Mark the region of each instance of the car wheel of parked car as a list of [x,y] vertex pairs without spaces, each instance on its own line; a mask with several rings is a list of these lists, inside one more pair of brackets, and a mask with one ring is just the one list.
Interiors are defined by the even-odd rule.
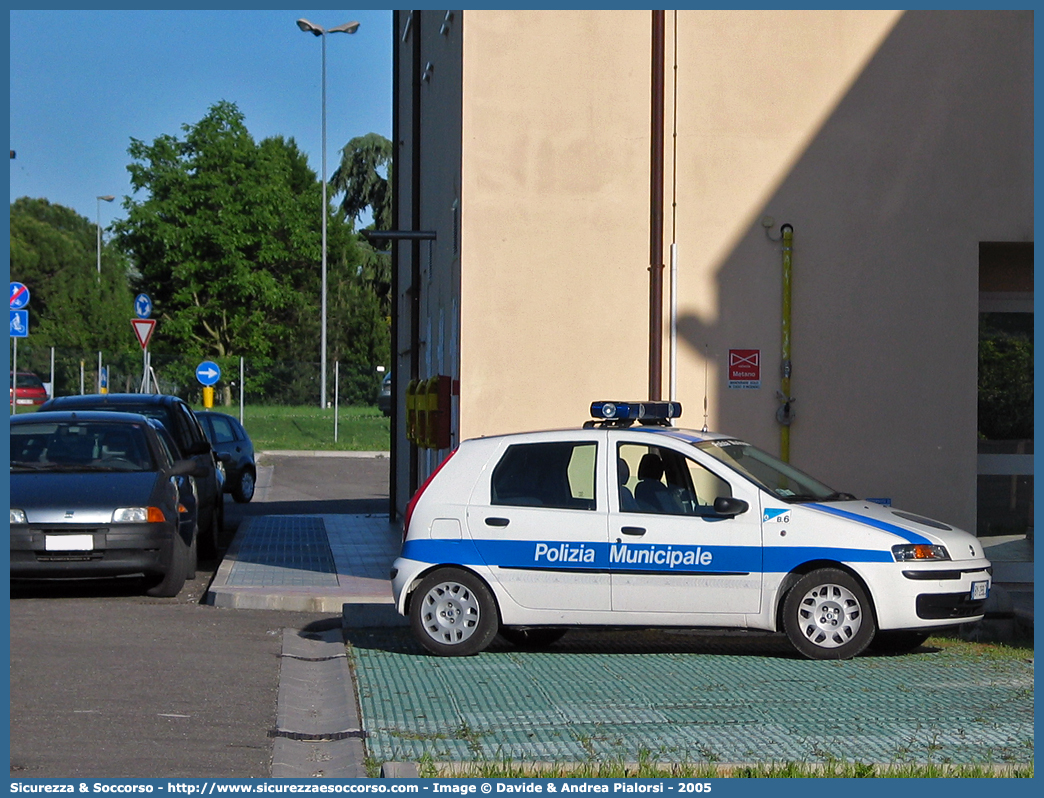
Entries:
[[231,493],[234,500],[238,503],[249,503],[253,497],[255,490],[255,474],[248,468],[244,468],[241,473],[237,484],[232,488]]
[[517,647],[527,649],[539,649],[547,647],[558,641],[566,633],[566,629],[550,628],[532,628],[502,627],[499,634],[506,640]]
[[219,493],[217,503],[211,513],[211,519],[208,529],[199,537],[199,553],[206,559],[212,559],[217,557],[223,524],[223,497]]
[[859,583],[849,573],[833,568],[822,568],[805,575],[795,584],[784,600],[783,615],[784,628],[790,641],[799,652],[812,659],[848,659],[862,652],[874,637],[876,629],[868,597]]
[[497,634],[499,624],[498,611],[493,596],[483,581],[467,571],[449,568],[440,568],[428,575],[421,583],[411,600],[410,613],[411,626],[416,637],[429,652],[442,656],[465,656],[475,654],[485,649]]
[[186,576],[187,580],[191,580],[195,578],[198,565],[198,527],[194,527],[193,532],[192,541],[189,549],[188,568]]
[[890,655],[906,654],[913,651],[924,643],[929,636],[929,632],[903,631],[878,631],[870,645],[870,649],[876,653]]
[[175,534],[171,559],[166,572],[162,575],[152,575],[146,578],[146,595],[154,597],[176,597],[185,585],[189,562],[189,547],[179,533]]

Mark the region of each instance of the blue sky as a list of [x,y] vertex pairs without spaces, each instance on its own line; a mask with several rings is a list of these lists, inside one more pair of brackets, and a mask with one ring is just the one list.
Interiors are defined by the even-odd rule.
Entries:
[[213,104],[223,99],[237,104],[255,141],[275,134],[294,139],[318,174],[321,164],[321,39],[299,30],[294,21],[301,16],[327,29],[355,19],[361,23],[357,33],[327,35],[327,177],[339,163],[340,149],[350,138],[374,131],[390,138],[392,58],[391,11],[295,10],[208,11],[204,10],[160,11],[10,11],[10,147],[17,155],[10,163],[10,200],[23,196],[38,197],[72,208],[92,221],[98,216],[98,195],[117,195],[114,203],[99,203],[102,226],[125,215],[121,204],[130,191],[127,150],[132,137],[148,142],[165,133],[183,138],[182,124],[196,124]]

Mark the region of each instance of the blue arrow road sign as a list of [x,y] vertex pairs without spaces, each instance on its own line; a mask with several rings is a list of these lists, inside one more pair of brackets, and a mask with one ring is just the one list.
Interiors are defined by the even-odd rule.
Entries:
[[219,366],[215,363],[211,361],[204,361],[197,366],[196,373],[197,380],[204,386],[213,386],[220,378],[221,372]]
[[137,317],[143,319],[147,319],[150,317],[152,309],[152,303],[150,298],[147,294],[141,293],[135,299],[135,312]]
[[30,297],[30,293],[27,287],[23,284],[19,282],[11,282],[10,305],[11,309],[19,309],[23,308],[28,304]]
[[20,310],[10,310],[10,337],[28,337],[28,310]]

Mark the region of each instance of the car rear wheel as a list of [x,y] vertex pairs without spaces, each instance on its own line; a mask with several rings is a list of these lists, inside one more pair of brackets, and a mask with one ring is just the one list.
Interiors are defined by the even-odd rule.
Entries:
[[211,512],[210,523],[207,529],[199,538],[199,553],[206,559],[212,559],[217,557],[223,528],[223,511],[224,499],[222,494],[218,492],[216,502]]
[[847,659],[855,656],[864,650],[873,638],[876,631],[868,597],[858,581],[844,571],[833,568],[823,568],[805,575],[795,584],[784,600],[783,615],[784,628],[791,643],[803,655],[812,659]]
[[498,611],[493,597],[487,586],[479,578],[468,572],[450,568],[441,568],[428,575],[413,595],[410,608],[410,620],[413,633],[422,646],[432,653],[442,656],[466,656],[475,654],[485,649],[497,634],[499,623]]
[[194,526],[191,543],[189,547],[188,566],[186,577],[188,581],[195,578],[198,565],[198,527]]
[[161,575],[153,575],[146,578],[146,595],[153,597],[174,597],[178,595],[186,582],[189,563],[189,547],[180,534],[175,533],[170,562],[165,573]]
[[241,472],[237,484],[232,488],[231,493],[234,500],[238,503],[246,503],[250,502],[254,495],[255,489],[255,474],[248,468],[244,468]]

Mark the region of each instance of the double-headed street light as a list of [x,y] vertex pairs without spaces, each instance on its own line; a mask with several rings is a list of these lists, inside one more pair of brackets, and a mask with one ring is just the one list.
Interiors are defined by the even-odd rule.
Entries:
[[326,34],[339,32],[354,34],[359,27],[359,23],[355,21],[327,29],[312,23],[303,18],[297,20],[296,24],[301,30],[322,38],[322,157],[322,206],[321,210],[322,228],[321,304],[321,407],[326,408],[327,389],[326,384],[327,360],[327,211],[326,112]]

